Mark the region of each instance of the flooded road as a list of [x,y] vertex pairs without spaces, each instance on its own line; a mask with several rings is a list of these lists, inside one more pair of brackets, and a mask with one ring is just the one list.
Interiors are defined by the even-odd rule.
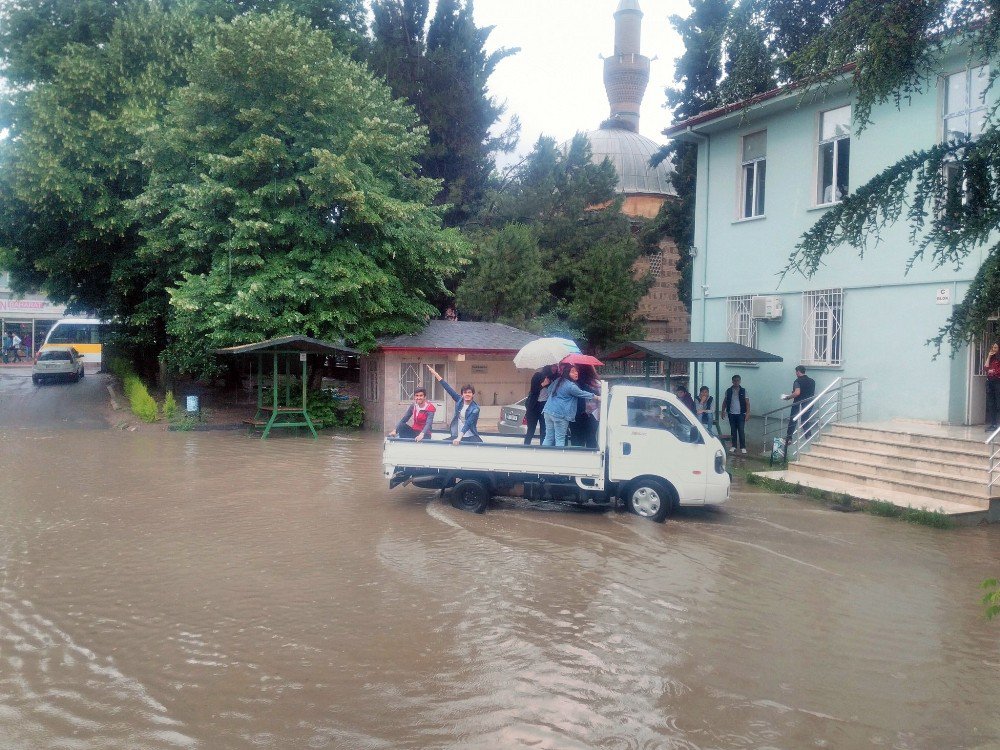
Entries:
[[369,434],[257,440],[234,433],[132,433],[109,430],[47,431],[2,423],[0,435],[0,748],[635,748],[1000,748],[1000,623],[983,620],[978,582],[1000,572],[1000,528],[939,531],[859,514],[839,514],[807,501],[744,492],[720,513],[689,513],[662,526],[622,513],[585,512],[507,502],[480,517],[454,510],[430,491],[405,487],[389,492],[380,471],[381,439]]

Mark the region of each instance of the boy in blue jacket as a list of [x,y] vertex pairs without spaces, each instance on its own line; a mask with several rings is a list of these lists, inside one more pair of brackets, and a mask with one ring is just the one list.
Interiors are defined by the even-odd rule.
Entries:
[[462,385],[461,394],[455,391],[431,365],[425,365],[434,377],[451,397],[455,400],[457,408],[450,424],[450,431],[453,444],[458,445],[463,442],[483,443],[482,439],[478,433],[477,426],[480,410],[479,405],[474,401],[475,389],[471,384]]

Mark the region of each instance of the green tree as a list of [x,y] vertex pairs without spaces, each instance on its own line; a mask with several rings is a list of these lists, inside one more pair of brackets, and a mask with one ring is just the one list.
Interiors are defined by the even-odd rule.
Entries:
[[22,96],[33,88],[52,79],[60,62],[69,51],[70,45],[81,45],[95,49],[109,41],[116,21],[133,13],[140,13],[152,6],[157,10],[179,10],[185,15],[209,19],[220,18],[228,20],[242,13],[284,8],[308,19],[314,27],[329,32],[340,50],[363,46],[366,32],[366,10],[364,0],[284,0],[277,4],[269,0],[70,0],[10,0],[0,4],[0,58],[3,62],[2,72],[7,84],[0,102],[0,128],[17,126]]
[[[616,193],[617,175],[611,163],[593,164],[590,143],[584,135],[578,134],[567,144],[560,148],[552,138],[541,137],[530,154],[491,195],[487,207],[476,221],[487,229],[495,230],[515,221],[530,227],[537,238],[541,265],[549,271],[551,282],[541,311],[545,319],[563,321],[569,327],[583,332],[593,348],[607,343],[602,332],[627,328],[635,318],[639,302],[649,287],[649,280],[635,278],[630,266],[640,255],[640,247],[633,235],[630,222],[621,212],[622,198]],[[594,266],[594,253],[603,250],[626,259],[627,271],[620,272],[620,262],[613,273]],[[592,300],[601,295],[623,301],[622,305],[595,306],[588,317],[585,302],[574,303],[579,293]]]
[[[984,331],[990,316],[1000,307],[1000,244],[995,241],[1000,224],[1000,134],[993,106],[981,134],[972,139],[951,140],[911,153],[861,186],[825,215],[804,235],[790,257],[786,270],[812,275],[829,252],[846,243],[863,253],[876,244],[883,228],[902,220],[908,223],[915,249],[906,268],[926,258],[936,265],[961,266],[975,253],[984,257],[965,297],[933,340],[939,349],[946,340],[955,351]],[[946,45],[964,44],[970,66],[995,63],[1000,39],[1000,7],[994,2],[936,0],[920,3],[897,0],[875,3],[850,0],[835,21],[797,56],[799,74],[818,85],[842,75],[845,63],[854,66],[851,76],[855,95],[852,111],[858,132],[870,124],[872,107],[888,102],[899,102],[910,92],[927,90],[937,86],[938,60]]]
[[375,71],[385,76],[395,95],[404,97],[414,105],[429,133],[429,148],[420,161],[426,175],[443,180],[445,188],[437,202],[450,204],[447,219],[451,225],[461,224],[468,218],[481,200],[493,169],[495,154],[510,151],[516,144],[517,121],[501,134],[492,134],[504,113],[506,107],[488,94],[488,81],[499,63],[518,50],[503,48],[490,52],[485,49],[493,27],[476,27],[472,2],[465,0],[440,0],[424,35],[430,0],[376,0],[373,5],[371,66]]
[[796,68],[798,55],[814,41],[832,22],[845,7],[847,0],[765,0],[759,4],[763,14],[762,27],[769,32],[769,48],[776,61],[780,79],[785,83],[798,77],[800,72]]
[[637,245],[628,234],[617,238],[612,238],[588,248],[576,268],[573,295],[568,303],[569,321],[576,329],[580,330],[592,348],[600,350],[629,339],[641,337],[643,329],[642,321],[636,314],[638,300],[649,290],[652,280],[648,275],[637,278],[633,267],[639,255]]
[[726,53],[725,76],[719,88],[721,102],[728,103],[744,100],[775,87],[775,62],[771,51],[768,46],[768,33],[765,28],[767,21],[760,9],[761,5],[768,5],[761,0],[742,0],[733,8],[724,40]]
[[[684,51],[676,61],[674,76],[675,86],[666,90],[667,106],[671,109],[675,121],[683,120],[714,108],[721,103],[719,85],[723,72],[723,42],[726,36],[731,7],[729,0],[693,0],[691,14],[686,18],[672,16],[670,21],[682,39]],[[690,311],[692,261],[690,252],[694,239],[695,186],[697,167],[697,148],[692,144],[674,141],[659,150],[653,160],[654,166],[665,160],[671,160],[674,168],[672,183],[678,197],[676,201],[668,201],[662,206],[651,229],[672,237],[679,250],[678,270],[680,274],[677,294]]]
[[71,45],[54,65],[50,81],[40,83],[25,93],[19,132],[4,143],[0,155],[0,246],[15,289],[24,292],[43,286],[51,298],[72,308],[119,318],[149,344],[163,328],[159,315],[165,298],[161,287],[152,282],[159,272],[136,257],[139,238],[134,218],[126,202],[141,192],[147,175],[136,155],[147,129],[159,119],[171,90],[184,81],[184,60],[200,27],[196,20],[184,13],[166,13],[157,5],[137,6],[117,20],[105,43],[98,46]]
[[537,317],[547,299],[551,277],[543,267],[536,237],[530,228],[522,224],[511,223],[505,226],[497,233],[483,237],[478,243],[469,269],[457,290],[456,303],[463,313],[479,319],[501,322],[523,328]]
[[284,12],[263,16],[250,13],[216,27],[211,39],[198,43],[189,71],[190,84],[177,92],[161,125],[152,131],[142,155],[151,171],[148,187],[135,204],[145,222],[143,257],[181,273],[182,280],[170,292],[168,363],[180,371],[210,371],[212,348],[296,333],[325,338],[344,337],[366,348],[380,335],[412,331],[436,311],[426,300],[442,290],[442,279],[464,261],[465,246],[455,231],[441,229],[441,210],[431,205],[441,183],[419,176],[417,161],[427,141],[412,109],[397,99],[362,66],[335,52],[328,35],[310,29],[306,22]]

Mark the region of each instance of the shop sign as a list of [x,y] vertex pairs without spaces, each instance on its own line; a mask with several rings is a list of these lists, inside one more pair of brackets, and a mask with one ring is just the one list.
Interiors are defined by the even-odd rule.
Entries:
[[15,299],[0,299],[0,313],[50,313],[62,315],[66,311],[64,307],[56,306],[45,300]]

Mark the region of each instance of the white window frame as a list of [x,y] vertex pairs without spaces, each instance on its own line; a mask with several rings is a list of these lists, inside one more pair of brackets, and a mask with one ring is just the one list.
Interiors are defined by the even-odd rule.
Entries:
[[[849,113],[849,122],[852,115],[850,103],[820,112],[817,121],[816,177],[814,198],[816,206],[825,206],[834,205],[842,201],[849,192],[850,180],[850,158],[848,154],[848,178],[847,191],[841,196],[837,197],[837,177],[841,155],[841,143],[847,140],[849,149],[853,133],[826,138],[822,138],[823,116],[842,109],[847,109]],[[828,201],[824,200],[823,171],[823,147],[830,144],[833,146],[831,193],[832,200]]]
[[753,348],[757,348],[757,321],[752,317],[751,300],[754,295],[749,294],[745,295],[731,296],[727,298],[727,341],[738,343]]
[[812,366],[838,367],[843,365],[843,308],[844,292],[842,288],[805,291],[802,296],[802,364]]
[[[983,101],[975,102],[971,101],[972,82],[973,74],[980,70],[988,81],[990,73],[988,64],[970,67],[942,76],[941,117],[940,124],[942,141],[948,141],[948,121],[957,117],[964,117],[964,132],[968,133],[973,141],[982,133],[973,133],[972,118],[974,114],[982,114],[984,127],[988,106],[984,96]],[[949,114],[948,94],[949,90],[949,81],[956,76],[962,76],[966,101],[966,107]]]
[[[400,362],[399,393],[400,401],[409,401],[413,399],[414,391],[419,387],[424,387],[429,401],[442,402],[444,397],[444,389],[427,370],[423,359],[415,361],[404,361]],[[445,363],[429,363],[439,372],[445,372]]]
[[[747,134],[741,137],[740,144],[741,166],[739,212],[739,219],[761,218],[765,216],[764,204],[766,176],[766,129]],[[765,140],[764,155],[750,159],[743,158],[745,154],[745,139],[763,134]],[[751,210],[748,214],[746,208],[748,196],[750,200]],[[748,180],[748,171],[750,175]]]

